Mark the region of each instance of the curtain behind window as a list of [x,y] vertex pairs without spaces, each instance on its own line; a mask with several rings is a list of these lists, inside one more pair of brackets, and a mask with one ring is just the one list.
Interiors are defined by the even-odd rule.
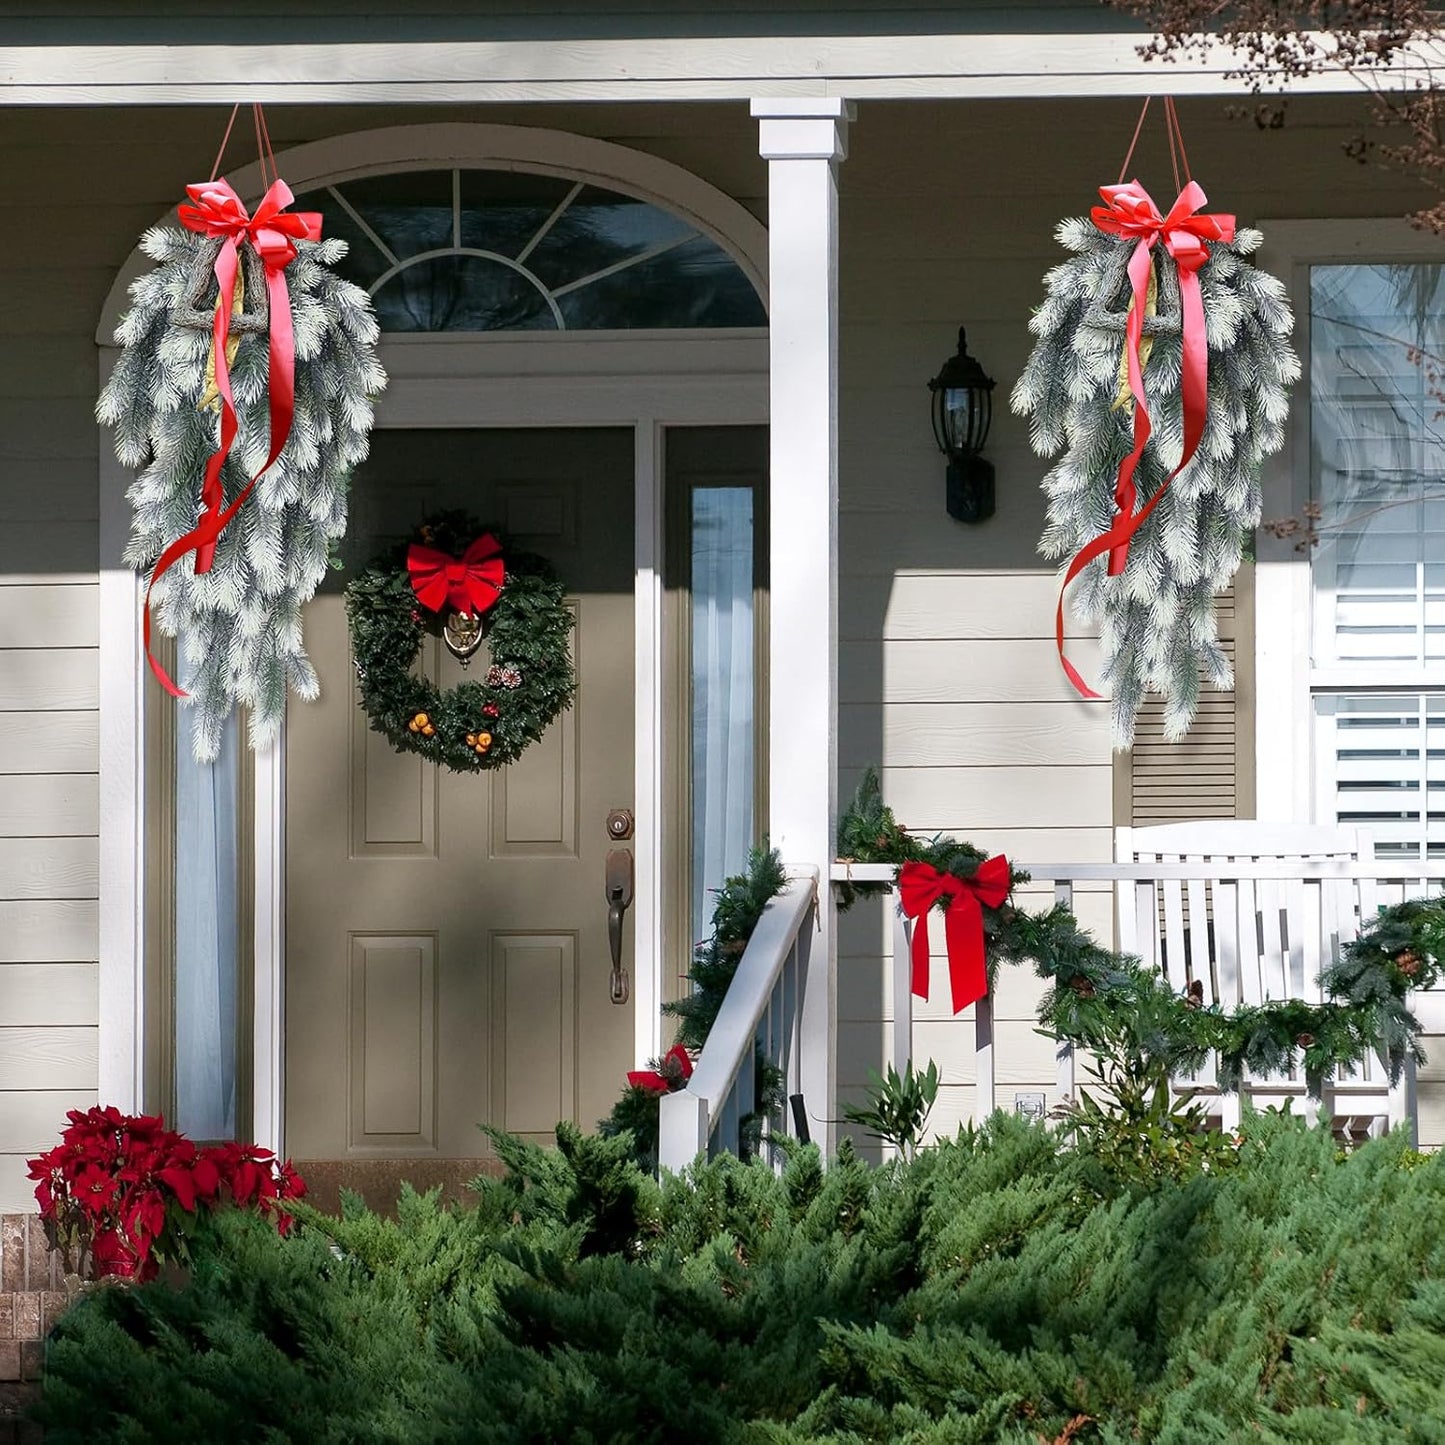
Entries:
[[754,623],[753,490],[747,487],[696,487],[692,492],[691,576],[692,714],[693,937],[699,940],[707,936],[712,914],[711,892],[744,866],[753,838],[754,748]]
[[175,729],[175,950],[174,954],[175,1126],[194,1139],[232,1139],[236,1132],[239,794],[240,730],[234,713],[225,726],[220,754],[213,764],[200,764],[192,756],[189,728]]

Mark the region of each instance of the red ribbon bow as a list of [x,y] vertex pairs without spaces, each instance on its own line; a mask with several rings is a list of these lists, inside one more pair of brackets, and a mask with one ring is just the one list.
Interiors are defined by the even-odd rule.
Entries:
[[[656,1070],[628,1071],[627,1077],[629,1085],[660,1094],[671,1092],[671,1083],[668,1077]],[[664,1060],[677,1060],[681,1076],[684,1081],[689,1080],[693,1072],[693,1065],[686,1049],[680,1044],[676,1044],[666,1054]]]
[[[1136,243],[1128,264],[1133,302],[1126,324],[1125,353],[1129,386],[1134,402],[1134,445],[1121,464],[1115,489],[1116,520],[1106,532],[1086,545],[1073,559],[1064,576],[1056,617],[1056,643],[1063,668],[1077,691],[1086,698],[1099,698],[1064,656],[1064,592],[1086,565],[1107,551],[1109,576],[1124,572],[1130,542],[1174,480],[1191,460],[1202,438],[1207,408],[1208,349],[1198,271],[1210,257],[1207,242],[1234,240],[1236,224],[1234,215],[1196,215],[1208,201],[1201,187],[1191,179],[1164,216],[1138,181],[1100,188],[1105,205],[1093,207],[1091,218],[1101,231]],[[1137,489],[1133,477],[1152,430],[1143,388],[1140,354],[1153,249],[1160,241],[1177,264],[1181,295],[1183,444],[1180,461],[1136,514]]]
[[407,565],[413,590],[421,604],[430,611],[440,612],[445,605],[462,614],[478,615],[496,604],[505,579],[501,543],[491,533],[484,533],[470,544],[460,559],[424,544],[413,543],[408,550]]
[[912,993],[926,1000],[929,995],[929,947],[926,914],[945,896],[948,900],[944,916],[953,1010],[955,1015],[987,994],[987,975],[982,905],[997,908],[1007,899],[1011,884],[1011,869],[1006,858],[1000,854],[981,863],[973,877],[963,879],[919,861],[903,864],[897,881],[904,916],[916,920],[912,936]]
[[[222,403],[219,446],[208,460],[201,489],[202,511],[196,527],[166,548],[157,561],[145,597],[144,640],[148,661],[159,682],[175,697],[187,696],[167,675],[151,652],[150,596],[157,580],[186,554],[195,551],[197,574],[210,570],[218,536],[250,495],[261,475],[277,460],[288,438],[294,415],[295,383],[295,346],[291,311],[284,269],[297,256],[296,240],[319,240],[322,221],[320,213],[287,213],[294,198],[286,182],[276,179],[251,217],[230,184],[224,178],[186,187],[192,204],[178,206],[178,218],[188,230],[223,240],[212,268],[220,291],[212,330],[216,387]],[[237,435],[238,425],[226,356],[242,240],[250,243],[263,261],[269,306],[269,403],[270,443],[266,461],[231,504],[223,508],[222,468]]]

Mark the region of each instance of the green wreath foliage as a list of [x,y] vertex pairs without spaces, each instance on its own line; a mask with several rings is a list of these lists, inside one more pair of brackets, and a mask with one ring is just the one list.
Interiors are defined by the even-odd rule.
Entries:
[[[571,703],[576,689],[570,642],[573,620],[561,581],[545,558],[513,548],[502,530],[461,511],[443,511],[426,518],[413,538],[386,551],[350,582],[345,591],[345,603],[362,705],[373,729],[384,734],[398,751],[413,752],[457,772],[478,772],[512,764]],[[485,531],[501,542],[506,578],[497,602],[484,614],[485,642],[471,663],[479,675],[446,690],[412,670],[425,635],[440,635],[443,617],[424,610],[413,590],[405,563],[412,539],[456,556]],[[484,734],[492,740],[484,752],[466,738]],[[420,714],[426,717],[431,733],[410,727]]]

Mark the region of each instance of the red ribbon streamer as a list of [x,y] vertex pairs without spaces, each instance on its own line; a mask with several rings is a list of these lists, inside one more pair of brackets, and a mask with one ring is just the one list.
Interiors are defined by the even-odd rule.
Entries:
[[[196,553],[195,571],[200,574],[210,570],[218,536],[248,498],[262,474],[277,460],[288,438],[294,415],[295,383],[295,346],[291,311],[284,269],[297,254],[296,240],[319,240],[322,221],[320,213],[287,213],[294,198],[288,186],[279,178],[270,186],[252,217],[228,182],[224,178],[186,187],[192,204],[178,206],[178,218],[188,230],[223,240],[213,266],[219,293],[213,328],[216,388],[222,403],[219,446],[208,460],[201,489],[202,510],[197,526],[167,547],[158,558],[146,593],[143,638],[149,665],[162,686],[176,698],[188,695],[172,682],[151,651],[151,594],[159,578],[191,551]],[[269,306],[269,359],[268,390],[270,441],[267,459],[231,504],[225,507],[221,471],[239,430],[226,355],[242,241],[249,242],[263,261]]]
[[[1189,180],[1165,217],[1138,180],[1099,189],[1106,204],[1092,208],[1092,221],[1103,232],[1136,242],[1127,267],[1134,299],[1126,324],[1125,351],[1129,387],[1134,401],[1134,445],[1121,464],[1115,489],[1116,520],[1105,533],[1091,541],[1074,557],[1064,575],[1056,616],[1056,643],[1063,668],[1076,690],[1087,699],[1099,698],[1064,655],[1064,596],[1070,584],[1091,561],[1108,552],[1108,575],[1117,576],[1125,570],[1130,541],[1196,451],[1203,434],[1207,409],[1208,348],[1198,271],[1209,258],[1208,241],[1233,241],[1236,225],[1234,215],[1196,215],[1208,200],[1199,184]],[[1144,394],[1140,353],[1153,248],[1161,241],[1178,268],[1181,298],[1183,444],[1180,461],[1136,514],[1137,489],[1133,476],[1152,431]]]
[[920,861],[903,864],[897,880],[903,915],[915,921],[912,938],[912,993],[926,1000],[929,995],[929,945],[927,929],[927,912],[943,898],[949,899],[944,914],[953,1011],[955,1015],[987,994],[987,974],[982,905],[997,909],[1009,895],[1012,873],[1006,857],[999,855],[982,862],[973,876],[965,880]]
[[407,565],[413,590],[423,606],[434,612],[440,612],[444,606],[467,615],[478,615],[492,607],[499,597],[505,578],[501,544],[493,534],[485,533],[470,543],[460,560],[435,548],[414,542],[408,550]]
[[[654,1070],[628,1071],[627,1077],[629,1085],[660,1094],[668,1093],[671,1089],[670,1080],[660,1072]],[[693,1064],[685,1048],[680,1044],[676,1044],[667,1053],[665,1060],[678,1060],[681,1076],[684,1081],[690,1078],[693,1072]]]

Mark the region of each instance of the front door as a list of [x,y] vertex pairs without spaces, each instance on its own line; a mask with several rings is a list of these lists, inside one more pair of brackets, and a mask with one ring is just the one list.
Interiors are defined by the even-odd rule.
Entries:
[[[360,1189],[372,1204],[388,1204],[398,1178],[453,1184],[476,1173],[491,1153],[481,1123],[545,1141],[560,1119],[592,1126],[618,1096],[634,1050],[633,1007],[612,1002],[605,874],[609,850],[608,814],[633,804],[633,433],[611,430],[387,430],[373,435],[371,458],[354,476],[344,570],[306,609],[306,638],[323,687],[319,701],[292,706],[286,728],[286,1149],[305,1165],[323,1203],[338,1184]],[[424,515],[444,507],[462,507],[550,560],[565,582],[576,617],[573,645],[578,687],[575,703],[514,766],[478,775],[458,775],[394,751],[366,722],[356,700],[341,587],[381,547],[412,532]],[[440,643],[427,640],[419,664],[448,687],[467,675]],[[624,928],[625,965],[631,973],[631,924]]]

